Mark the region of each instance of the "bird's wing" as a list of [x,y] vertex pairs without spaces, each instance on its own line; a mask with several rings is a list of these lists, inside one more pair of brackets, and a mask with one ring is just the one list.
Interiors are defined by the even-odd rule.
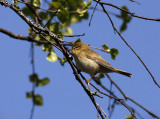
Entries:
[[96,52],[90,49],[86,51],[88,52],[85,54],[87,58],[94,60],[95,62],[102,66],[107,68],[111,68],[112,66],[104,59]]

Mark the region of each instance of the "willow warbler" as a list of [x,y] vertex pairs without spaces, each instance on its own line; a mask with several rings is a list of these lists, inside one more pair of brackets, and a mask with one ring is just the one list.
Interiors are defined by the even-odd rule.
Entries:
[[132,74],[122,70],[116,68],[111,66],[108,62],[104,59],[96,52],[91,49],[90,49],[88,45],[84,43],[78,42],[79,43],[74,43],[71,49],[70,49],[73,53],[77,68],[83,72],[84,72],[91,75],[92,77],[86,81],[90,82],[89,81],[90,79],[94,77],[97,73],[108,73],[115,72],[126,76],[131,77]]

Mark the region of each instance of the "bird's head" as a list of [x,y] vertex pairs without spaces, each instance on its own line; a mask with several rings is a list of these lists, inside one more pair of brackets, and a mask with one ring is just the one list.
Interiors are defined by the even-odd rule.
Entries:
[[78,43],[74,43],[71,49],[68,50],[70,50],[74,53],[73,54],[77,55],[81,52],[88,49],[90,47],[86,44],[81,42],[76,42]]

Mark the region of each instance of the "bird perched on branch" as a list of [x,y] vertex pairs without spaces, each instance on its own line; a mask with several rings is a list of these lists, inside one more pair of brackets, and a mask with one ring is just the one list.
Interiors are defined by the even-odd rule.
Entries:
[[90,49],[88,45],[84,43],[78,42],[79,43],[74,43],[71,49],[70,49],[73,53],[77,68],[83,72],[84,72],[91,75],[91,78],[86,81],[89,82],[89,80],[93,78],[97,73],[110,73],[115,72],[126,76],[131,77],[132,74],[122,70],[116,68],[111,66],[108,62],[104,59],[96,52],[91,49]]

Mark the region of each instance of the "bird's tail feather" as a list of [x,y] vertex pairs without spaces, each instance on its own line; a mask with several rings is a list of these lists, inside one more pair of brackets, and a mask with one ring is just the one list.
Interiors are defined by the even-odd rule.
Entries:
[[130,77],[132,76],[132,74],[122,70],[117,69],[117,73]]

